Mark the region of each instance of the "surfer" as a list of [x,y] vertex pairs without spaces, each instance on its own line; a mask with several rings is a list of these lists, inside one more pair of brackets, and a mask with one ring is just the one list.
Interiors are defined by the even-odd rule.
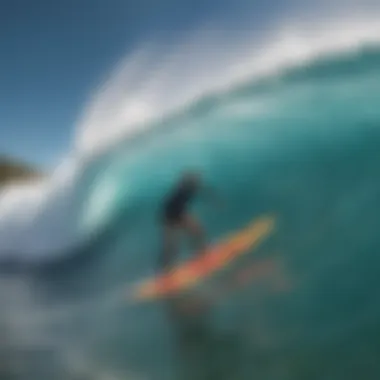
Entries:
[[204,250],[206,245],[205,232],[201,224],[197,218],[188,211],[189,206],[195,197],[201,193],[214,196],[215,192],[210,189],[205,187],[199,174],[195,172],[186,172],[181,178],[167,197],[164,202],[162,219],[163,235],[163,250],[160,257],[160,269],[168,267],[172,262],[177,252],[178,238],[179,232],[184,232],[193,239],[196,245],[196,249],[200,252]]

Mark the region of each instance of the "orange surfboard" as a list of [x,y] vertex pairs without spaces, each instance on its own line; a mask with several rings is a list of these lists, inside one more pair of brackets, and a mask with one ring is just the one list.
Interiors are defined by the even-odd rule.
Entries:
[[257,245],[271,233],[274,227],[274,217],[263,217],[254,221],[243,229],[231,235],[224,240],[210,247],[203,253],[176,267],[171,271],[143,281],[136,286],[132,291],[132,297],[136,300],[145,300],[158,298],[172,295],[180,291],[188,289],[192,287],[205,277],[223,268],[235,259],[248,251]]

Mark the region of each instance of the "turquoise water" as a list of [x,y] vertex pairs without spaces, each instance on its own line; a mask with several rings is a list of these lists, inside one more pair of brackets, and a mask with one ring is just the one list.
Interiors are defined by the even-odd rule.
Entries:
[[[378,296],[379,251],[380,148],[380,51],[372,49],[353,56],[337,57],[243,86],[217,96],[212,96],[162,121],[142,137],[123,143],[88,166],[78,187],[78,207],[81,228],[88,231],[97,228],[96,236],[66,260],[49,265],[32,275],[31,285],[46,313],[31,315],[28,319],[35,332],[55,342],[43,352],[53,358],[49,370],[71,380],[74,372],[86,372],[89,378],[100,379],[112,374],[116,379],[271,379],[276,380],[321,379],[377,379],[380,375],[379,355],[380,351],[380,302]],[[236,262],[225,272],[209,280],[196,292],[197,302],[205,296],[209,303],[206,311],[184,312],[184,307],[191,305],[188,297],[170,303],[160,302],[136,304],[124,299],[129,284],[154,272],[160,244],[157,216],[164,196],[179,174],[188,167],[200,170],[207,181],[219,191],[227,206],[220,208],[197,201],[193,208],[206,228],[211,242],[261,216],[271,214],[276,215],[276,230],[261,246]],[[237,277],[247,275],[249,283],[237,286]],[[185,244],[179,260],[189,257]],[[33,368],[42,379],[41,366]]]

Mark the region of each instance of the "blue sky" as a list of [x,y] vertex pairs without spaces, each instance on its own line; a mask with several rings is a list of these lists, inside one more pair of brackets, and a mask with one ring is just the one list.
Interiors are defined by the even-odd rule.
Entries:
[[[142,39],[156,38],[170,39],[210,17],[223,18],[233,26],[244,14],[244,9],[255,1],[241,0],[238,7],[235,1],[223,0],[71,0],[1,0],[0,12],[0,152],[21,158],[44,167],[52,167],[69,148],[78,119],[86,102],[92,93],[122,57],[138,45]],[[268,1],[257,7],[256,22],[264,22],[274,8],[281,12],[280,2]]]

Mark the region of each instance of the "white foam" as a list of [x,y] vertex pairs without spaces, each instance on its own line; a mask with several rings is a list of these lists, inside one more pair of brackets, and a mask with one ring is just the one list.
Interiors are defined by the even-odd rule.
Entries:
[[56,169],[50,178],[22,184],[14,185],[4,188],[0,197],[0,258],[17,254],[19,259],[31,260],[43,257],[51,251],[61,248],[65,244],[69,245],[74,242],[73,225],[70,221],[70,204],[72,200],[72,193],[78,167],[74,160],[66,159]]

